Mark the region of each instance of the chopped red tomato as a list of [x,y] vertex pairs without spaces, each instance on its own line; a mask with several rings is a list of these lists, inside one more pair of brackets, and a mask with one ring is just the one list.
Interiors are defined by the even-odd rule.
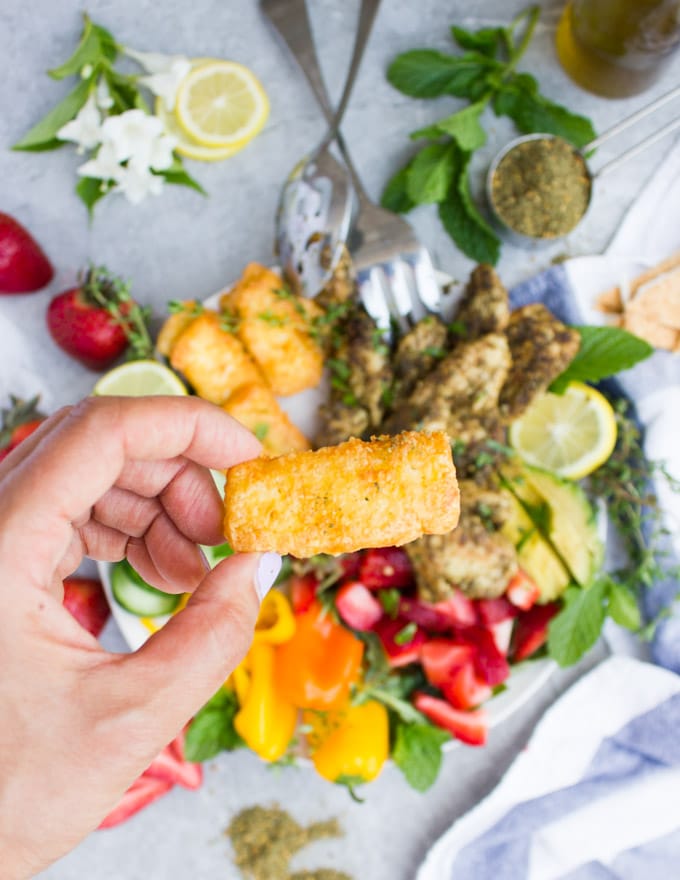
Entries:
[[449,703],[444,700],[419,692],[414,699],[414,706],[431,721],[438,726],[448,731],[456,738],[471,745],[482,745],[486,743],[488,727],[487,712],[483,709],[472,711],[466,711],[453,708]]
[[511,579],[506,589],[506,597],[513,605],[522,610],[527,610],[535,604],[540,595],[540,590],[538,586],[535,582],[521,567]]
[[555,602],[542,605],[535,605],[517,618],[512,649],[513,661],[518,662],[531,656],[546,643],[548,635],[548,626],[550,621],[560,609],[560,603]]
[[366,587],[373,590],[393,588],[402,588],[413,584],[413,571],[409,558],[403,549],[396,547],[387,547],[367,550],[362,556],[359,569],[359,578]]
[[453,671],[448,679],[443,682],[440,687],[446,699],[455,709],[472,709],[479,706],[492,696],[492,688],[476,674],[473,660],[461,666]]
[[454,671],[463,665],[472,661],[474,649],[471,645],[456,643],[450,640],[440,639],[433,639],[420,646],[420,659],[428,682],[434,686],[439,687],[450,678]]
[[350,581],[342,585],[335,596],[335,606],[343,622],[353,629],[360,631],[368,631],[380,620],[384,612],[381,604],[364,584],[358,581]]
[[381,641],[391,667],[400,667],[419,661],[421,647],[427,640],[426,633],[413,622],[401,618],[391,619],[383,618],[375,625],[374,629]]

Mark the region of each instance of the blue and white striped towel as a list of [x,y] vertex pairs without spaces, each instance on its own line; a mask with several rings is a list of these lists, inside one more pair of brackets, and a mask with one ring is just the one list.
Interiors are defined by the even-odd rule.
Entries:
[[[650,619],[666,606],[673,611],[657,629],[650,656],[654,664],[627,656],[612,656],[590,672],[557,701],[539,723],[525,751],[521,753],[496,789],[479,805],[452,825],[431,851],[417,876],[419,880],[680,880],[680,606],[672,603],[680,584],[671,581],[655,584],[645,593],[644,611]],[[622,224],[606,255],[573,259],[518,286],[510,293],[514,307],[539,300],[569,323],[603,323],[604,317],[593,308],[596,295],[615,283],[622,283],[680,250],[680,143],[676,144]],[[619,389],[633,402],[645,436],[645,451],[649,457],[665,461],[672,474],[680,479],[680,356],[657,351],[649,360],[618,376]],[[680,497],[657,485],[670,533],[665,550],[680,560]],[[630,643],[618,636],[607,640],[613,652],[629,651]]]

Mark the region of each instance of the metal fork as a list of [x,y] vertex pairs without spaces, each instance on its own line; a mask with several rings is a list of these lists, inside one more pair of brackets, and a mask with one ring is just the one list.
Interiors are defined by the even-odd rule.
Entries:
[[[440,313],[441,291],[429,253],[419,241],[409,223],[401,217],[378,206],[368,196],[350,157],[342,135],[338,131],[336,140],[351,176],[358,202],[358,216],[355,223],[350,250],[361,298],[367,310],[382,329],[389,333],[394,321],[404,331],[427,313]],[[298,62],[328,122],[332,123],[333,113],[320,70],[305,0],[261,0],[261,7],[268,16]]]

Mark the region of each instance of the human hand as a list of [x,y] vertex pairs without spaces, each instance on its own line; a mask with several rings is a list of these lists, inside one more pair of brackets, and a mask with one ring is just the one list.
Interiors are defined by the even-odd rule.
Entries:
[[[258,440],[220,409],[196,398],[101,398],[92,398],[52,416],[0,465],[0,737],[0,880],[29,877],[74,846],[103,819],[134,780],[216,690],[243,657],[251,641],[259,603],[277,573],[279,561],[275,554],[245,554],[229,557],[210,572],[197,545],[222,543],[222,503],[208,468],[223,469],[260,453]],[[126,556],[145,579],[163,590],[194,593],[186,607],[133,655],[108,654],[63,608],[63,578],[74,571],[84,556],[113,561]]]

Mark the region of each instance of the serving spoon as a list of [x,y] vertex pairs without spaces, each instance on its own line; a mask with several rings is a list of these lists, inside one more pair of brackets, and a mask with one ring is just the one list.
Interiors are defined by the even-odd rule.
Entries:
[[[355,195],[350,175],[346,167],[334,157],[329,148],[338,135],[340,127],[379,5],[382,0],[361,0],[357,30],[351,61],[340,102],[319,145],[293,168],[282,189],[276,219],[276,248],[286,280],[307,296],[315,296],[332,276],[350,231]],[[305,0],[261,0],[261,8],[272,21],[278,33],[281,21],[286,20],[286,29],[295,45],[294,51],[303,68],[309,71],[313,91],[324,93],[325,89],[316,64],[305,65],[305,57],[313,44]]]

